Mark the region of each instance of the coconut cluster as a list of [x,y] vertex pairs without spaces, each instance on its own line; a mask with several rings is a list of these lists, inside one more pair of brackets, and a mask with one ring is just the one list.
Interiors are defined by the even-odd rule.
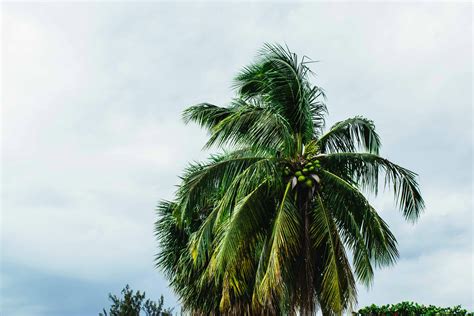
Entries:
[[293,179],[293,188],[297,184],[303,185],[308,188],[312,188],[315,183],[319,183],[319,178],[316,173],[321,166],[319,160],[312,160],[314,161],[309,161],[301,165],[296,168],[290,168],[289,166],[285,167],[285,175]]

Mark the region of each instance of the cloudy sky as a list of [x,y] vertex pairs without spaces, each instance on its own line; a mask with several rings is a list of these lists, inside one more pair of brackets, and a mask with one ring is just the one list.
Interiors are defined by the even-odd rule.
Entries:
[[250,62],[264,42],[286,43],[293,51],[320,61],[312,66],[317,75],[314,82],[325,88],[328,96],[329,124],[351,116],[362,115],[374,120],[383,141],[382,155],[418,173],[427,208],[417,225],[406,224],[395,209],[389,193],[373,201],[398,237],[401,258],[395,267],[377,271],[372,289],[359,288],[361,305],[412,300],[427,304],[450,305],[460,304],[473,310],[473,231],[472,172],[473,150],[472,127],[472,5],[468,3],[283,3],[152,3],[63,3],[37,4],[2,3],[2,118],[1,315],[96,315],[106,305],[108,292],[118,293],[125,284],[145,291],[153,298],[163,293],[168,306],[177,306],[177,299],[152,263],[157,247],[153,236],[154,208],[158,200],[171,198],[181,171],[188,161],[206,158],[208,153],[200,151],[208,136],[194,125],[184,126],[179,115],[188,106],[205,101],[224,105],[232,98],[231,79],[241,67]]

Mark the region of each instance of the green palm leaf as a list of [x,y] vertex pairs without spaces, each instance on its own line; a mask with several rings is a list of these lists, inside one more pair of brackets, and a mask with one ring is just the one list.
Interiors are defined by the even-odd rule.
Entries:
[[270,306],[275,304],[274,297],[280,297],[285,290],[284,276],[285,264],[291,257],[295,255],[298,247],[298,238],[301,225],[299,216],[290,194],[291,183],[288,183],[279,206],[277,215],[273,224],[273,229],[271,235],[271,240],[269,250],[268,260],[265,265],[266,267],[265,272],[260,282],[257,286],[257,296],[262,303]]
[[352,274],[349,262],[348,261],[334,221],[321,196],[318,194],[314,205],[313,212],[314,220],[311,228],[311,232],[315,248],[324,253],[326,260],[323,271],[322,280],[320,287],[319,294],[322,305],[336,314],[340,314],[349,305],[355,303],[356,292],[355,281]]
[[385,185],[390,186],[393,190],[397,206],[399,206],[406,219],[414,221],[418,218],[424,207],[424,202],[416,180],[417,174],[409,170],[391,162],[374,154],[366,153],[333,153],[335,154],[320,155],[321,160],[330,171],[340,176],[348,181],[356,183],[364,188],[377,193],[378,185],[378,177],[380,169],[385,172]]
[[355,152],[359,150],[366,151],[373,154],[378,154],[381,144],[380,139],[375,130],[375,127],[372,121],[359,116],[336,123],[327,133],[326,133],[320,137],[316,143],[321,149],[322,153],[347,152]]
[[398,257],[398,252],[396,246],[396,240],[386,224],[379,216],[360,191],[354,186],[337,176],[327,171],[323,171],[321,176],[325,184],[325,188],[323,196],[324,201],[333,208],[332,214],[338,225],[338,229],[343,237],[344,242],[354,254],[353,264],[355,268],[355,272],[359,280],[366,285],[370,285],[373,277],[373,263],[378,267],[393,264]]

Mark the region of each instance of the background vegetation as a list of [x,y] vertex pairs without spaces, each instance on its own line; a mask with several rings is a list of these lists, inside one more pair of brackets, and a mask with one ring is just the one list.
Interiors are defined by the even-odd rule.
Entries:
[[107,312],[104,308],[103,313],[99,313],[99,316],[139,316],[142,311],[147,316],[172,316],[172,309],[164,308],[164,299],[162,295],[157,302],[147,299],[145,301],[145,292],[141,293],[140,291],[134,292],[127,284],[121,292],[123,297],[118,297],[115,295],[109,294],[109,299],[112,303]]
[[356,313],[352,315],[369,316],[427,316],[442,315],[463,316],[468,315],[472,316],[474,313],[468,311],[464,309],[462,309],[460,305],[452,307],[440,307],[432,305],[427,306],[412,302],[403,302],[396,304],[391,304],[379,306],[375,305],[368,306],[361,309]]

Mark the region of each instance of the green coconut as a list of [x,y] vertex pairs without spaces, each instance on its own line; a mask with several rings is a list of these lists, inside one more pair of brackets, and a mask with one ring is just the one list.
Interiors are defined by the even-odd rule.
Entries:
[[307,178],[303,175],[299,175],[301,176],[298,176],[298,181],[300,182],[304,182],[306,179]]
[[313,167],[312,165],[309,169],[309,171],[314,171],[315,169],[314,165]]
[[302,172],[300,171],[296,171],[295,174],[295,176],[299,177],[302,176]]
[[305,168],[302,170],[303,174],[307,174],[309,170],[306,168]]
[[305,185],[308,187],[312,187],[313,185],[313,181],[311,179],[307,179],[305,182]]

